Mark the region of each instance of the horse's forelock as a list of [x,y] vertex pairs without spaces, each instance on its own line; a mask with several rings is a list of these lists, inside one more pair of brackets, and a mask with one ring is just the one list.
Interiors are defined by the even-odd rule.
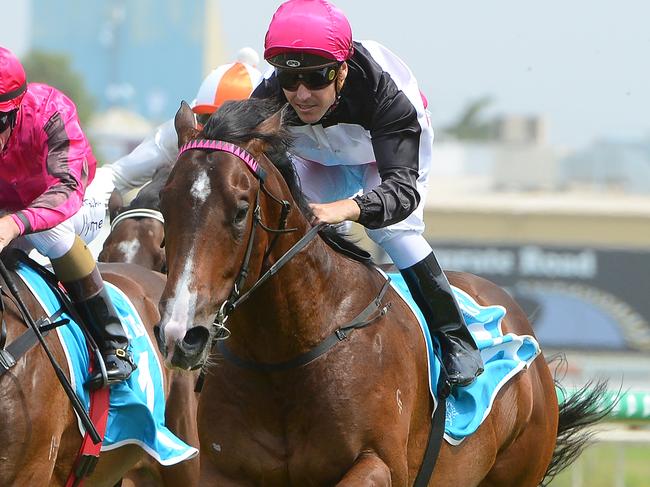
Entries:
[[299,180],[289,156],[292,140],[291,136],[282,124],[276,132],[260,132],[257,127],[284,107],[276,101],[271,99],[251,99],[225,102],[209,119],[199,137],[214,140],[220,140],[242,146],[249,144],[253,140],[261,140],[265,148],[264,152],[270,162],[278,169],[289,188],[290,192],[307,218],[312,214],[300,187]]

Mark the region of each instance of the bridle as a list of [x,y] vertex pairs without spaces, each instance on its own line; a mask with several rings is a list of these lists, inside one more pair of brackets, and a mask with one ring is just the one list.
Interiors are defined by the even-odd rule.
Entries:
[[[258,225],[264,230],[275,235],[264,255],[263,262],[267,259],[280,234],[294,232],[298,228],[285,228],[291,207],[290,203],[273,195],[264,185],[266,174],[253,155],[235,144],[217,140],[195,139],[180,147],[179,156],[190,150],[224,151],[234,155],[242,160],[259,181],[259,186],[256,197],[252,225],[244,258],[230,294],[217,313],[212,324],[210,349],[217,347],[224,357],[240,367],[265,371],[275,371],[286,370],[306,365],[314,361],[342,341],[348,338],[350,334],[377,321],[387,313],[392,303],[383,304],[382,300],[389,287],[390,279],[387,279],[374,299],[350,321],[338,328],[313,348],[288,361],[276,364],[266,364],[244,360],[229,352],[224,343],[231,333],[225,324],[230,314],[251,296],[253,292],[277,272],[310,242],[314,239],[326,224],[320,223],[314,226],[258,278],[256,282],[242,295],[241,290],[248,275],[256,226]],[[278,228],[271,228],[262,223],[259,199],[261,191],[282,207]],[[195,386],[195,392],[201,392],[206,372],[202,369]],[[203,364],[198,364],[196,368],[200,368]]]
[[[239,306],[249,298],[254,291],[274,274],[317,235],[318,231],[322,229],[323,224],[316,225],[306,234],[261,276],[248,291],[242,294],[242,289],[248,276],[257,225],[268,233],[274,234],[272,241],[264,253],[263,262],[267,260],[280,235],[297,231],[297,228],[286,228],[288,216],[291,210],[291,203],[272,194],[265,186],[266,172],[254,156],[244,149],[234,144],[225,141],[204,139],[195,139],[186,143],[180,148],[178,158],[187,151],[194,150],[221,151],[234,155],[243,162],[260,183],[256,195],[251,228],[245,253],[241,266],[228,298],[222,304],[213,321],[212,327],[216,328],[213,341],[230,337],[230,331],[225,325],[230,314]],[[272,228],[263,223],[259,200],[261,191],[282,207],[277,228]]]

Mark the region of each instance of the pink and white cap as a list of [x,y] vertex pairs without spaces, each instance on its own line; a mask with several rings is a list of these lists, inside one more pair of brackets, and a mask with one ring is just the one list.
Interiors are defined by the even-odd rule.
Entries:
[[344,13],[334,5],[325,0],[289,0],[281,5],[274,14],[265,37],[265,45],[264,58],[268,60],[281,54],[299,53],[310,54],[341,62],[349,59],[353,52],[351,27]]

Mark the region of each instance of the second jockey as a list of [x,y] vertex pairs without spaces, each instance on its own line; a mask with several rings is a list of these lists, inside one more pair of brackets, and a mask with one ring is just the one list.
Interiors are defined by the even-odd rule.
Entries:
[[[149,136],[131,152],[113,163],[100,168],[102,178],[106,179],[105,172],[109,171],[110,184],[106,184],[111,190],[115,189],[122,195],[141,186],[150,181],[156,169],[166,164],[174,164],[178,155],[178,142],[173,119],[158,126],[153,135]],[[248,47],[240,51],[237,62],[222,65],[213,70],[203,81],[192,105],[199,123],[203,124],[216,109],[225,101],[247,99],[262,77],[261,73],[255,68],[257,53]]]
[[104,383],[101,371],[94,374],[86,385],[91,388],[97,388],[127,379],[136,368],[129,350],[129,341],[87,244],[100,233],[106,210],[100,195],[93,196],[91,184],[95,175],[96,161],[78,120],[75,104],[57,89],[41,83],[27,83],[23,65],[8,49],[0,47],[0,251],[11,243],[25,250],[35,249],[50,260],[56,276],[65,288],[102,353],[106,367],[108,384]]

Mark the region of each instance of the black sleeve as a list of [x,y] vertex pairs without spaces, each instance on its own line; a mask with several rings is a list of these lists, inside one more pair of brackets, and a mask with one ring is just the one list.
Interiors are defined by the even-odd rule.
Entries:
[[418,176],[418,172],[406,167],[390,167],[379,171],[383,182],[371,191],[362,195],[354,197],[361,210],[358,222],[365,227],[372,229],[381,228],[398,222],[409,216],[419,204],[420,196],[416,188],[416,183]]
[[398,222],[408,217],[418,206],[420,199],[416,184],[419,172],[419,148],[421,132],[416,109],[405,94],[399,90],[386,73],[382,78],[376,96],[377,108],[372,122],[371,133],[373,149],[382,183],[371,191],[354,198],[361,210],[359,223],[370,229],[381,228]]

